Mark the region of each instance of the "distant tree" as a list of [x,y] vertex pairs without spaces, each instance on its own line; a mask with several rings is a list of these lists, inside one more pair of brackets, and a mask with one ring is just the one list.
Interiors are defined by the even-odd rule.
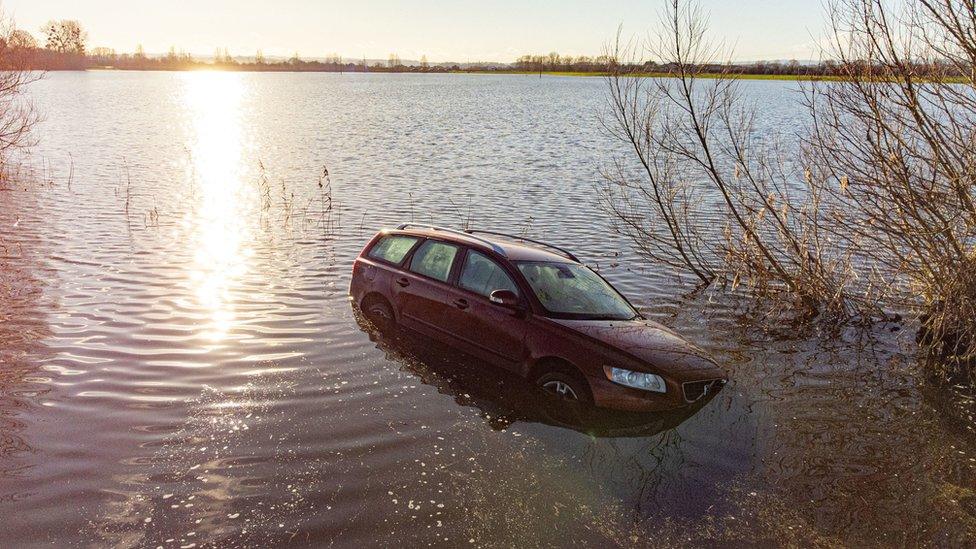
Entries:
[[429,68],[429,63],[426,54],[422,55],[420,61],[420,65],[421,69],[426,70],[430,69]]
[[556,71],[560,63],[560,55],[556,52],[551,52],[548,56],[548,61],[550,70]]
[[38,48],[38,43],[34,36],[22,29],[13,29],[10,33],[7,39],[7,46],[15,50],[32,50]]
[[255,63],[260,65],[265,63],[265,58],[262,50],[258,49],[255,56]]
[[146,57],[142,44],[137,44],[134,55],[132,56],[136,59],[145,59]]
[[301,64],[302,60],[297,50],[289,60],[288,62],[293,65]]
[[17,149],[29,146],[33,143],[32,130],[39,118],[29,95],[25,93],[27,86],[43,77],[43,72],[36,70],[36,49],[37,43],[29,33],[15,28],[11,20],[0,11],[0,51],[0,170],[5,165],[12,152]]
[[329,66],[331,69],[339,71],[341,74],[342,70],[342,60],[341,56],[336,53],[332,53],[325,57],[325,64]]
[[100,64],[107,65],[115,64],[117,57],[115,50],[107,47],[97,47],[91,50],[88,56]]
[[46,35],[46,48],[50,50],[62,53],[69,53],[84,54],[87,40],[87,33],[76,20],[51,20],[40,29]]

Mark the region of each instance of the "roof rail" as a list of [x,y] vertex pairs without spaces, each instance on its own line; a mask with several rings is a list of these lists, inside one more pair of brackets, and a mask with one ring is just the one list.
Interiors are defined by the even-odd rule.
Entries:
[[437,231],[450,233],[466,237],[484,244],[503,257],[507,257],[507,255],[502,247],[488,239],[480,238],[470,233],[470,231],[463,231],[432,225],[413,223],[403,223],[397,227],[397,230],[403,230],[411,227],[427,229]]
[[557,251],[574,262],[581,263],[581,261],[572,253],[560,247],[544,242],[520,236],[500,232],[472,229],[464,231],[469,234],[478,233],[500,236],[520,241],[528,242],[546,247]]

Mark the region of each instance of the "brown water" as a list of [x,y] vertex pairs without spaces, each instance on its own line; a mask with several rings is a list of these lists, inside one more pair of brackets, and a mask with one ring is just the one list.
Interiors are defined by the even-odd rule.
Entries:
[[[154,73],[54,73],[31,90],[46,119],[21,178],[0,196],[0,546],[231,546],[260,545],[625,546],[688,544],[960,545],[976,543],[976,442],[967,401],[929,387],[911,356],[911,331],[880,325],[871,332],[757,328],[760,314],[717,293],[694,293],[670,272],[636,259],[626,244],[607,234],[591,190],[615,148],[599,130],[603,91],[600,79],[507,76]],[[416,338],[384,340],[361,329],[346,297],[351,261],[375,229],[410,220],[521,231],[570,247],[633,298],[645,312],[707,347],[729,369],[731,384],[703,408],[687,414],[568,423],[540,408],[525,384]],[[763,132],[789,134],[803,119],[788,83],[748,82],[745,89],[764,106]]]

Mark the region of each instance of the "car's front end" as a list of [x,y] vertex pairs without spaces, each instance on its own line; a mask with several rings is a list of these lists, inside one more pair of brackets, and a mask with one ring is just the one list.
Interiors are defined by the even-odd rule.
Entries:
[[[600,407],[637,412],[647,412],[671,410],[696,405],[716,394],[727,383],[727,378],[723,372],[715,370],[702,379],[697,377],[682,382],[681,376],[652,374],[662,380],[663,387],[650,389],[622,383],[611,375],[588,377],[595,404]],[[642,372],[632,371],[638,375]]]
[[[655,411],[679,408],[697,403],[719,390],[727,380],[726,374],[706,352],[662,325],[645,319],[623,295],[597,273],[578,262],[563,260],[521,260],[513,262],[532,291],[533,307],[540,316],[537,325],[544,329],[542,337],[530,337],[530,346],[534,355],[545,361],[553,354],[558,361],[568,362],[586,378],[587,387],[572,387],[586,392],[596,406],[633,411]],[[571,375],[558,381],[573,386]],[[537,368],[530,373],[542,379]]]
[[561,328],[569,339],[582,337],[589,342],[583,349],[574,353],[575,364],[586,378],[595,404],[600,407],[640,412],[661,411],[696,405],[718,392],[727,382],[727,374],[706,352],[660,324],[641,319],[612,321],[598,320],[573,320],[551,319],[553,323]]

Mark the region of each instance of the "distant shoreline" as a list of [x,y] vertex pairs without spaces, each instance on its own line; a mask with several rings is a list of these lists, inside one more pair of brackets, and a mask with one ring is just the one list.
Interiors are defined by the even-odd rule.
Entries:
[[[232,68],[203,66],[189,68],[133,68],[101,67],[42,69],[48,72],[219,72],[274,73],[315,73],[360,74],[475,75],[504,75],[534,77],[579,77],[586,78],[611,76],[612,72],[600,71],[589,72],[583,71],[526,71],[511,69],[486,70],[462,69],[421,71],[415,70],[392,71],[388,70],[358,70],[344,71],[317,69],[289,68],[250,68],[239,66]],[[769,81],[833,82],[849,81],[848,77],[833,75],[801,74],[767,74],[703,72],[694,74],[694,78],[707,79],[762,80]],[[678,78],[677,74],[665,72],[643,72],[620,73],[624,77],[657,78]],[[949,83],[964,83],[965,79],[958,77],[950,77],[942,81]]]
[[[544,76],[557,77],[606,77],[618,74],[624,77],[666,78],[679,77],[674,65],[649,63],[616,65],[610,59],[598,58],[563,59],[556,55],[550,60],[522,57],[515,63],[507,65],[479,64],[404,65],[394,55],[387,64],[349,61],[336,56],[326,60],[305,60],[295,57],[286,61],[266,61],[262,59],[237,59],[229,56],[208,61],[196,59],[188,55],[157,57],[123,54],[98,55],[82,53],[65,53],[36,48],[21,51],[17,68],[21,70],[56,71],[154,71],[184,72],[201,71],[367,74],[371,73],[394,74],[464,74]],[[873,67],[849,63],[841,65],[830,62],[815,64],[800,64],[795,61],[787,64],[775,62],[757,62],[749,64],[705,64],[695,67],[691,77],[706,79],[767,80],[788,81],[848,81],[855,70],[868,71],[861,77],[870,78]],[[967,83],[969,75],[954,73],[937,64],[918,64],[915,79],[919,81],[950,83]],[[883,73],[875,76],[881,82],[885,77]]]
[[[134,68],[103,66],[94,66],[83,68],[71,68],[39,69],[49,72],[202,72],[301,73],[368,74],[428,74],[433,75],[456,74],[491,75],[507,75],[565,77],[607,77],[613,74],[605,71],[527,71],[511,69],[486,70],[467,69],[437,70],[425,71],[413,70],[393,71],[389,70],[347,71],[282,67],[273,67],[253,68],[244,66],[228,67],[213,67],[204,65],[190,68],[152,68],[144,67]],[[696,78],[711,79],[724,78],[746,80],[813,81],[842,81],[845,77],[826,75],[802,74],[762,74],[705,72],[696,74]],[[653,78],[675,78],[676,74],[664,72],[630,72],[622,76]]]
[[[705,72],[696,74],[695,77],[710,79],[723,78],[761,80],[800,80],[804,81],[823,80],[829,80],[838,81],[844,78],[839,76],[800,74],[766,74]],[[541,75],[550,76],[583,77],[603,77],[612,76],[613,73],[604,71],[594,72],[566,71],[543,71]],[[450,71],[460,73],[491,74],[508,74],[532,76],[541,74],[533,71],[503,70],[487,71]],[[678,76],[673,73],[651,71],[653,72],[640,72],[622,73],[621,76],[657,78],[673,78]]]

